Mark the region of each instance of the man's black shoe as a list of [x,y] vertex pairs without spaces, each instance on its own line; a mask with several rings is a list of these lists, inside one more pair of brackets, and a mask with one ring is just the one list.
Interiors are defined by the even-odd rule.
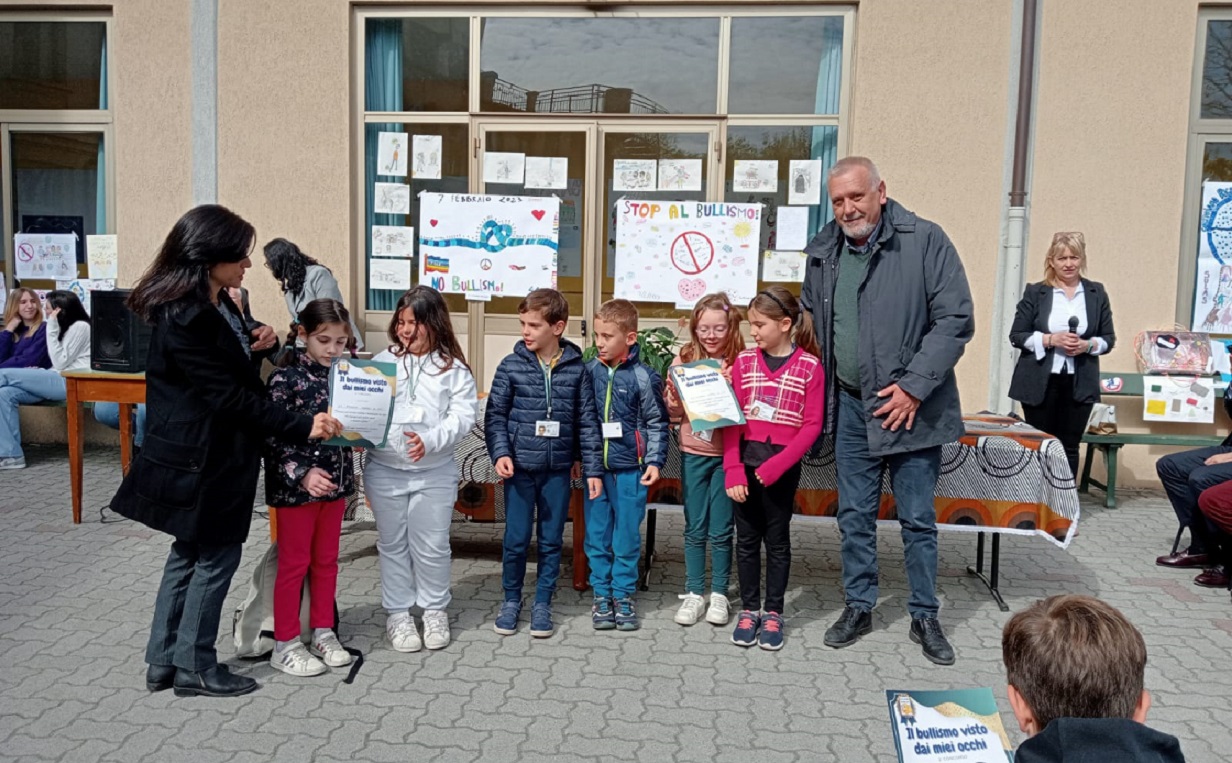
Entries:
[[933,663],[941,665],[952,665],[955,661],[955,653],[945,635],[938,619],[934,617],[912,619],[910,630],[910,637],[913,642],[921,644],[924,656]]
[[872,628],[871,613],[855,609],[847,605],[836,623],[825,632],[824,644],[833,648],[842,648],[853,644],[862,636],[871,632]]
[[176,674],[176,668],[172,666],[151,665],[147,667],[146,682],[147,689],[151,692],[157,692],[172,688],[174,679]]
[[232,675],[224,665],[216,665],[203,672],[191,672],[177,669],[173,683],[175,695],[180,697],[197,696],[220,697],[232,697],[254,692],[258,687],[257,682],[250,678]]

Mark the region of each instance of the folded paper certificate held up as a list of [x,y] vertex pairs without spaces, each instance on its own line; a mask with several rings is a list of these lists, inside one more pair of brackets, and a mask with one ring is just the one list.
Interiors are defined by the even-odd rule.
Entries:
[[384,447],[394,408],[396,372],[396,364],[346,358],[336,358],[331,366],[329,380],[330,402],[329,413],[343,424],[343,433],[324,442],[330,445],[376,448]]
[[668,377],[676,390],[693,431],[700,432],[745,423],[745,419],[731,386],[720,372],[720,364],[717,360],[706,359],[671,367]]
[[991,688],[937,691],[887,690],[886,693],[899,763],[992,763],[1012,761],[1014,757]]

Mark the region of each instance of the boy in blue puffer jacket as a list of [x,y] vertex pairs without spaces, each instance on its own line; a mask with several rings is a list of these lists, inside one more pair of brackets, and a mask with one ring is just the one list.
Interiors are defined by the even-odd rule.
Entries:
[[491,383],[484,419],[485,443],[498,475],[504,480],[506,525],[504,538],[502,583],[505,597],[493,629],[500,635],[515,634],[522,606],[522,589],[532,528],[536,528],[538,556],[536,596],[532,608],[530,636],[544,639],[554,634],[551,603],[559,575],[563,534],[571,497],[571,470],[579,460],[586,476],[589,497],[597,497],[602,489],[601,441],[589,375],[578,346],[563,338],[569,314],[566,298],[554,289],[533,290],[518,306],[523,341],[500,364]]
[[637,341],[638,311],[630,300],[614,299],[602,304],[594,320],[599,357],[588,364],[603,441],[603,489],[599,495],[591,495],[585,503],[585,548],[591,568],[590,582],[593,589],[592,624],[596,630],[636,630],[639,626],[633,596],[637,582],[641,540],[640,526],[645,515],[648,487],[656,482],[666,461],[669,426],[661,376],[640,360]]

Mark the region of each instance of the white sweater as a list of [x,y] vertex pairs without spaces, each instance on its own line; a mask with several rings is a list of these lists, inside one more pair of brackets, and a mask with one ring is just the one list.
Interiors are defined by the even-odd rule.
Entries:
[[[425,471],[443,467],[456,471],[454,448],[475,424],[478,406],[476,385],[469,370],[456,361],[448,371],[440,370],[447,362],[441,355],[419,357],[408,355],[399,358],[387,349],[375,356],[374,361],[391,362],[397,365],[395,405],[385,448],[370,450],[369,455],[372,460],[385,466],[404,470]],[[414,431],[424,443],[425,455],[418,462],[412,462],[407,455],[409,448],[404,431]],[[415,400],[411,401],[412,383]]]
[[48,323],[45,334],[49,353],[54,369],[60,372],[89,370],[91,361],[91,325],[84,321],[76,321],[65,333],[63,339],[59,339],[60,331],[58,319],[51,319]]

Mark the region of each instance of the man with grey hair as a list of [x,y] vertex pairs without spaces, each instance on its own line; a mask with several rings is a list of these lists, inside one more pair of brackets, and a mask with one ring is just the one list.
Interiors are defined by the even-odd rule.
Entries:
[[834,439],[838,478],[838,509],[846,606],[838,621],[826,633],[824,643],[835,648],[847,647],[872,630],[872,612],[878,597],[877,536],[876,529],[883,469],[889,470],[903,542],[910,588],[911,640],[921,644],[925,657],[936,664],[951,665],[956,658],[939,622],[936,583],[938,559],[934,498],[942,444],[955,441],[964,434],[959,395],[953,369],[974,333],[973,305],[965,273],[954,246],[938,225],[918,217],[890,198],[874,164],[865,157],[848,157],[837,162],[828,174],[828,187],[835,219],[822,228],[805,249],[808,262],[801,300],[812,316],[826,374],[825,432]]

